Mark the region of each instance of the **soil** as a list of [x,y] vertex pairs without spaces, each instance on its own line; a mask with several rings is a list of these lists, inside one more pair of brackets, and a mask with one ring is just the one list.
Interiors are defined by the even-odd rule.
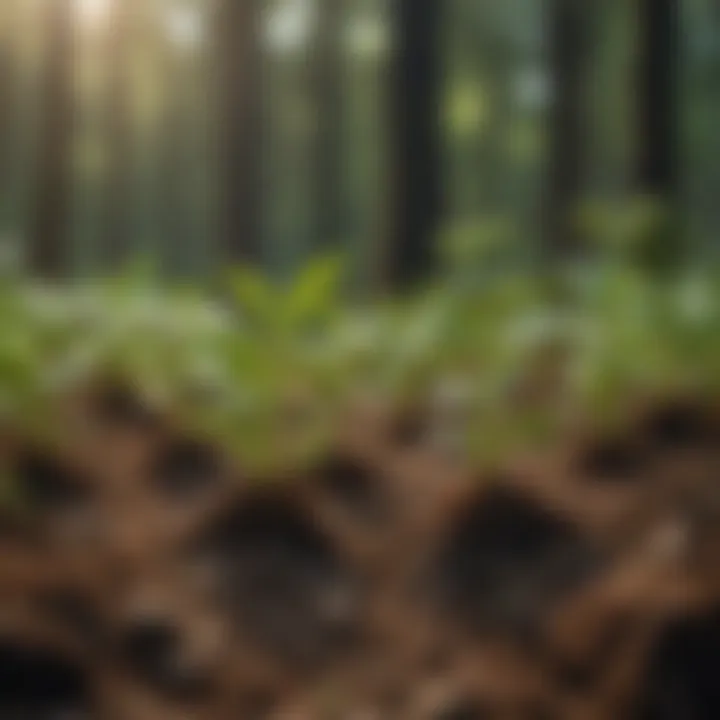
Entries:
[[213,444],[184,434],[122,394],[104,393],[99,402],[87,396],[73,402],[61,437],[45,445],[11,433],[3,440],[0,460],[17,483],[18,501],[0,515],[0,717],[4,720],[613,720],[708,720],[720,717],[720,446],[720,415],[710,403],[687,400],[654,403],[638,413],[623,433],[583,436],[538,456],[512,458],[504,469],[480,474],[438,455],[417,433],[399,432],[393,422],[358,424],[344,432],[317,467],[281,477],[250,477]]

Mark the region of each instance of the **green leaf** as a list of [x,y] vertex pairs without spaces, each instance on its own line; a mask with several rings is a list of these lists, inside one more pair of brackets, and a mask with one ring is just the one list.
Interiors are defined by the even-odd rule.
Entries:
[[267,276],[252,268],[246,267],[241,267],[231,270],[229,284],[234,297],[246,319],[258,323],[276,324],[280,307],[278,291]]
[[286,299],[287,321],[290,328],[297,328],[327,317],[336,309],[339,302],[345,265],[343,257],[335,254],[321,257],[313,261],[299,275],[291,287]]

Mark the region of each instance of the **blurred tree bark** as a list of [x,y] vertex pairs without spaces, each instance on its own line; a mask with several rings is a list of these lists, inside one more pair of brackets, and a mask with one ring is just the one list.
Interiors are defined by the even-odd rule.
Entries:
[[186,48],[180,47],[166,33],[160,44],[163,90],[158,142],[158,173],[157,177],[158,227],[160,231],[162,246],[161,255],[163,267],[170,276],[188,276],[192,271],[190,258],[193,238],[192,215],[192,200],[189,195],[189,178],[192,171],[188,157],[190,153],[192,128],[190,121],[194,108],[190,106],[190,92],[193,81],[193,59]]
[[71,0],[54,0],[45,4],[47,38],[41,82],[40,121],[36,175],[36,192],[30,229],[28,265],[33,272],[48,279],[57,279],[62,275],[69,249],[68,244],[71,199],[72,195],[72,150],[74,110],[74,28]]
[[678,154],[678,79],[680,0],[637,0],[637,30],[638,40],[636,78],[636,117],[635,134],[636,152],[633,178],[635,190],[640,193],[651,195],[672,205],[676,202],[679,189]]
[[314,96],[315,124],[311,150],[314,176],[313,198],[314,226],[312,235],[315,248],[325,248],[341,240],[343,228],[343,164],[342,111],[343,55],[343,23],[345,7],[344,0],[322,0],[318,3],[316,33],[314,41],[311,74],[312,91]]
[[[15,47],[13,35],[17,30],[15,23],[16,3],[11,0],[5,0],[5,4],[0,7],[0,210],[3,214],[0,218],[0,223],[6,221],[5,214],[8,209],[8,196],[12,190],[13,143],[16,139],[12,136],[17,104],[17,69],[15,54]],[[0,226],[0,232],[4,227]]]
[[636,260],[645,268],[657,276],[672,274],[684,264],[688,250],[681,223],[679,121],[680,0],[636,0],[637,61],[635,72],[635,125],[634,130],[635,154],[632,172],[632,188],[638,196],[649,198],[660,204],[658,216],[652,218],[640,237],[636,238]]
[[223,255],[228,262],[258,262],[262,260],[263,172],[262,13],[263,3],[259,0],[219,0],[217,19],[217,37],[219,72],[219,98],[220,206],[220,229]]
[[388,103],[389,109],[389,231],[383,253],[382,271],[386,284],[400,290],[415,285],[429,275],[435,264],[437,236],[442,209],[442,159],[441,116],[443,100],[442,43],[442,16],[446,0],[391,0],[392,54],[389,71]]
[[548,0],[547,9],[550,84],[552,93],[550,110],[548,116],[548,141],[547,170],[543,199],[543,257],[551,260],[571,256],[581,251],[581,240],[576,221],[576,214],[583,197],[587,171],[587,106],[585,88],[591,54],[590,15],[592,5],[574,0]]
[[127,258],[130,249],[131,215],[133,136],[131,97],[131,78],[129,66],[132,37],[132,14],[135,6],[132,0],[114,0],[109,21],[107,41],[107,74],[105,108],[105,139],[107,151],[104,195],[102,199],[101,236],[101,260],[103,268],[112,269]]

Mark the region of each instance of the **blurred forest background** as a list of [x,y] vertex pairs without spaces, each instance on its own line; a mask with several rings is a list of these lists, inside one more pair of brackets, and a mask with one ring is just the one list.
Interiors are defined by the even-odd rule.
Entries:
[[720,5],[714,0],[107,0],[0,0],[0,239],[39,276],[54,277],[112,271],[134,256],[152,256],[169,276],[207,276],[230,262],[256,261],[285,274],[318,250],[342,246],[353,256],[359,287],[412,282],[432,271],[438,250],[449,239],[473,241],[493,233],[513,235],[523,259],[573,252],[579,241],[567,217],[585,200],[614,202],[643,192],[656,195],[679,210],[691,241],[711,246],[720,215],[716,194],[720,181]]

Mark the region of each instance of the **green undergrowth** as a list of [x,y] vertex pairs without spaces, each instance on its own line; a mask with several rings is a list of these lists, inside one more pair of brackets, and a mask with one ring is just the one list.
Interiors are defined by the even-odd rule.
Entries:
[[0,287],[0,411],[4,427],[31,433],[53,433],[55,403],[101,378],[133,387],[146,403],[200,433],[207,433],[228,447],[245,466],[258,470],[304,462],[328,446],[344,413],[362,396],[377,398],[394,408],[421,408],[430,423],[454,438],[456,448],[472,463],[490,463],[519,445],[544,441],[585,416],[602,425],[618,423],[639,399],[666,393],[716,393],[720,384],[720,268],[712,263],[672,266],[671,272],[657,273],[619,253],[608,253],[590,262],[542,272],[497,257],[469,273],[467,260],[451,265],[433,285],[404,298],[363,303],[346,299],[342,261],[326,257],[313,261],[289,282],[279,283],[250,268],[231,271],[218,289],[163,284],[150,272],[128,272],[111,279],[79,282],[59,289],[7,276]]

